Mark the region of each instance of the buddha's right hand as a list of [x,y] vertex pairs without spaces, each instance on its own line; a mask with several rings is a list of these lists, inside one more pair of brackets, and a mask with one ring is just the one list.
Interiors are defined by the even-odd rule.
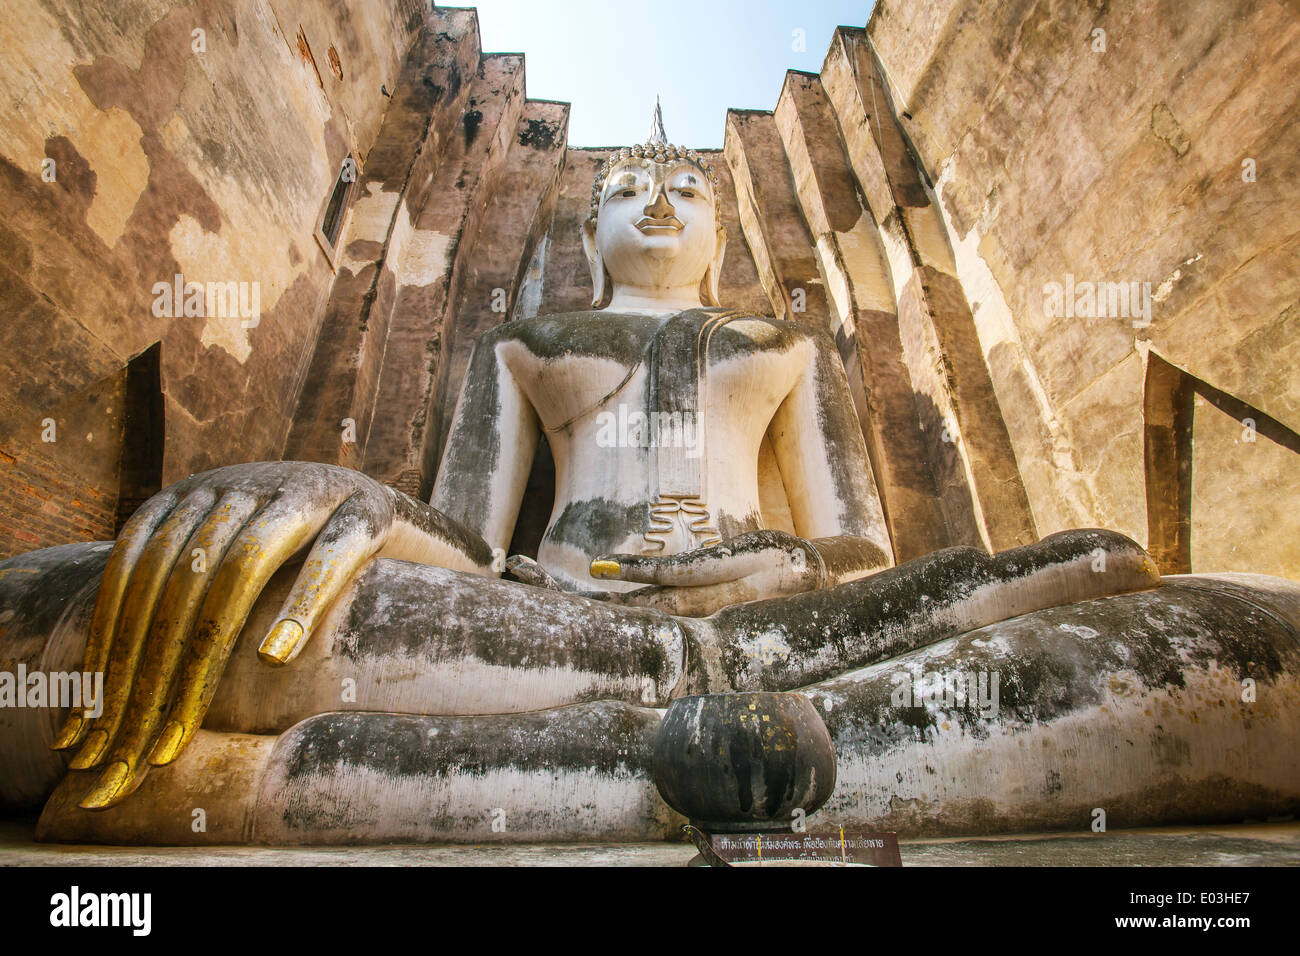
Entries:
[[80,806],[98,810],[118,803],[138,787],[150,765],[161,766],[175,760],[196,733],[211,702],[233,644],[262,589],[277,569],[311,548],[273,628],[259,646],[259,657],[268,664],[285,665],[297,655],[336,597],[365,562],[378,554],[484,574],[492,566],[492,553],[484,541],[435,510],[356,471],[329,465],[298,462],[271,462],[230,466],[192,476],[155,494],[127,521],[114,546],[100,583],[83,664],[87,672],[106,672],[102,712],[94,720],[74,711],[53,745],[56,750],[82,745],[69,766],[77,770],[105,767]]

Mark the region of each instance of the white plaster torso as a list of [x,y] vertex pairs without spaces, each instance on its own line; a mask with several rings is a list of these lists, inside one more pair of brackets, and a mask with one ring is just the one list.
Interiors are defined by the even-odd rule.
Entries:
[[[538,562],[554,575],[583,586],[625,589],[637,586],[626,582],[591,579],[587,569],[595,556],[612,553],[676,553],[709,544],[705,536],[691,528],[692,515],[680,511],[667,517],[672,528],[647,538],[650,508],[659,493],[655,454],[635,416],[646,411],[650,370],[641,358],[652,336],[669,316],[597,313],[577,313],[526,320],[506,327],[494,348],[532,406],[551,447],[556,469],[556,501],[538,553]],[[711,527],[727,538],[762,527],[758,461],[765,434],[778,408],[813,362],[815,347],[810,333],[795,324],[756,317],[735,319],[717,331],[709,347],[701,431],[678,433],[677,442],[698,454],[703,500]],[[566,340],[582,341],[593,322],[603,327],[600,334],[620,341],[622,354],[579,354],[565,347]],[[694,361],[694,355],[674,355],[673,361]]]

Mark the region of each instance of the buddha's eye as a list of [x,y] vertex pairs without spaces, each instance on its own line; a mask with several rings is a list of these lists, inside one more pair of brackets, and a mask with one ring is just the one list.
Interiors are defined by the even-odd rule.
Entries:
[[620,194],[623,198],[630,198],[636,196],[636,190],[631,188],[622,190]]
[[678,194],[685,198],[693,198],[696,196],[696,192],[692,189],[686,188],[677,189]]

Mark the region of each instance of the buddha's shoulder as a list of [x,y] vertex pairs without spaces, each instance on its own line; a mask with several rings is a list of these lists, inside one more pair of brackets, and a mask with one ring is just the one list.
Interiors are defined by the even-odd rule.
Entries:
[[[519,343],[537,355],[570,354],[574,353],[620,357],[638,354],[664,323],[664,316],[591,310],[544,314],[512,321],[484,333],[480,338],[482,344]],[[690,311],[727,318],[712,336],[713,343],[720,344],[729,340],[748,340],[754,344],[785,345],[827,338],[824,332],[811,325],[722,308],[710,308]]]
[[[517,341],[539,346],[561,343],[570,347],[576,342],[620,341],[629,338],[643,341],[663,325],[665,316],[626,312],[585,310],[576,312],[552,312],[511,321],[481,334],[482,341],[500,342]],[[778,319],[770,316],[715,307],[689,311],[728,317],[723,327],[733,333],[767,332],[794,339],[819,337],[822,332],[813,325]]]
[[746,337],[765,344],[786,346],[830,339],[823,330],[809,323],[800,323],[759,314],[738,313],[731,316],[721,331],[728,332],[732,335]]
[[574,355],[626,359],[630,360],[640,355],[646,342],[652,337],[659,321],[655,317],[619,314],[589,310],[564,313],[550,313],[511,321],[482,334],[479,339],[479,347],[514,346],[543,359]]

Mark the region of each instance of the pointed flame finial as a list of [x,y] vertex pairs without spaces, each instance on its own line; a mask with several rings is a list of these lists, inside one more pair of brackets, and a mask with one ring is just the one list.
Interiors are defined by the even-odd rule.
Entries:
[[656,95],[656,99],[650,132],[647,143],[659,146],[667,144],[667,139],[664,127],[661,107],[658,95]]

